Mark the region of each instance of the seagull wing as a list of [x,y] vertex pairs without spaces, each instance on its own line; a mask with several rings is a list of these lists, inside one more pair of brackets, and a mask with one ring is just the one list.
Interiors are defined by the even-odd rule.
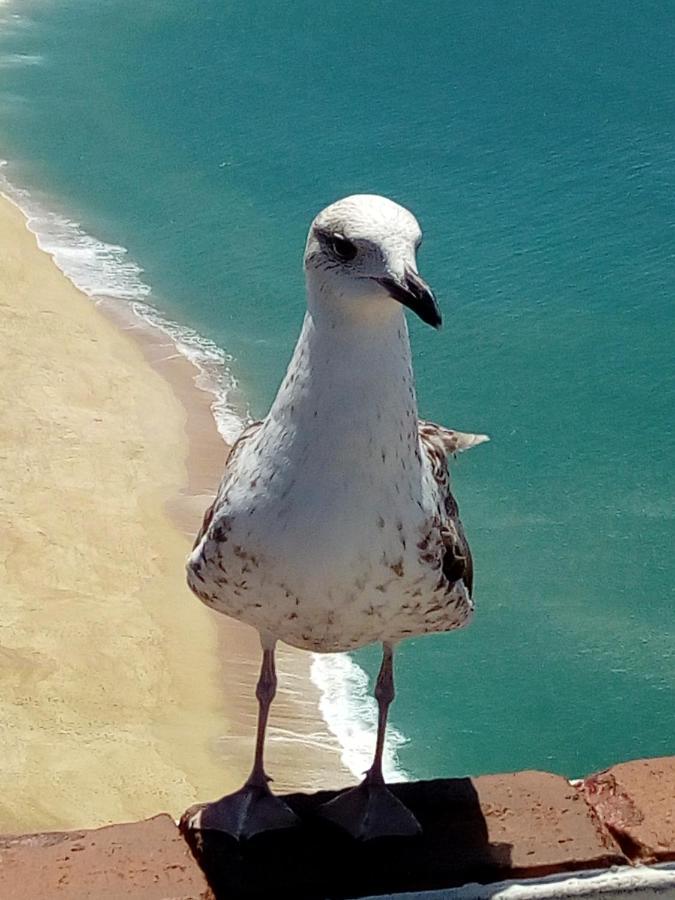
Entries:
[[194,542],[193,549],[197,547],[206,533],[211,523],[214,513],[227,486],[232,470],[234,461],[240,452],[243,446],[255,435],[264,422],[257,421],[247,425],[232,446],[226,460],[225,471],[218,490],[216,496],[205,512],[203,519],[202,524]]
[[439,506],[440,532],[443,548],[442,572],[451,585],[461,580],[471,596],[473,584],[473,562],[468,542],[460,519],[458,506],[450,488],[450,477],[447,456],[451,453],[456,454],[490,439],[485,435],[464,433],[445,428],[427,421],[419,421],[419,430],[421,447],[430,464],[433,477],[437,485],[439,493]]
[[470,549],[459,515],[458,507],[453,494],[449,490],[445,502],[447,520],[441,531],[444,548],[442,570],[449,583],[454,584],[461,579],[471,596],[473,585],[473,561]]

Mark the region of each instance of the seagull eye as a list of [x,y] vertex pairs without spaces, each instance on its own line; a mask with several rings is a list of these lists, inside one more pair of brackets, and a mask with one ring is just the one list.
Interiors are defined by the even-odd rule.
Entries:
[[356,245],[341,235],[335,234],[329,238],[330,247],[335,256],[342,261],[348,261],[354,259],[357,253],[357,249]]

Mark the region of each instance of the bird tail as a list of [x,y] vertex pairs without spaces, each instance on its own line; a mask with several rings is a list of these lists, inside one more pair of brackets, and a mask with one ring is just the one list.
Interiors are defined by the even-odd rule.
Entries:
[[446,453],[452,455],[465,451],[490,440],[489,436],[485,434],[466,433],[452,429],[449,429],[431,422],[420,422],[420,426],[421,430],[434,431],[434,436],[440,439]]

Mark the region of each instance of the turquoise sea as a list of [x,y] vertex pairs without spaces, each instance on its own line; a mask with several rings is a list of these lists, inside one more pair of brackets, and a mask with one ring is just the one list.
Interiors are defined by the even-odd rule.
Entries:
[[[0,5],[0,151],[10,192],[32,214],[31,225],[70,276],[94,295],[110,295],[162,320],[219,386],[221,424],[231,430],[233,415],[264,414],[287,363],[303,314],[302,250],[309,220],[326,203],[351,192],[383,192],[413,209],[426,231],[419,267],[439,296],[446,322],[441,334],[411,322],[422,415],[465,430],[488,431],[493,441],[457,460],[454,480],[477,563],[476,623],[462,633],[410,641],[400,649],[393,724],[399,735],[398,766],[412,778],[537,767],[575,776],[624,758],[675,753],[675,436],[675,4],[670,0],[472,0],[315,3],[226,0],[11,0]],[[324,712],[347,746],[368,724],[360,668],[317,669],[326,686]],[[379,653],[369,648],[355,658],[372,679]],[[345,697],[334,686],[343,672],[354,695]]]

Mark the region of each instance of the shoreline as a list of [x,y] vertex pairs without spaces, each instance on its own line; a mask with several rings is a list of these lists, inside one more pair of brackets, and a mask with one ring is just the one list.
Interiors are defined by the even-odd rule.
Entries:
[[[8,428],[3,427],[3,479],[7,488],[0,519],[10,550],[3,555],[6,604],[0,619],[0,668],[5,755],[0,765],[4,790],[0,805],[0,831],[93,825],[142,816],[163,806],[177,816],[194,801],[212,799],[239,786],[251,764],[256,709],[254,686],[260,660],[256,634],[246,627],[210,612],[184,587],[183,562],[193,533],[218,482],[226,450],[211,414],[209,395],[194,384],[195,368],[160,329],[144,323],[120,302],[94,301],[76,288],[38,244],[16,202],[0,197],[1,252],[0,303],[9,347],[3,379]],[[273,709],[269,738],[269,767],[278,789],[336,787],[354,780],[340,762],[341,748],[319,715],[319,692],[308,676],[312,657],[283,647],[279,651],[280,693]]]

